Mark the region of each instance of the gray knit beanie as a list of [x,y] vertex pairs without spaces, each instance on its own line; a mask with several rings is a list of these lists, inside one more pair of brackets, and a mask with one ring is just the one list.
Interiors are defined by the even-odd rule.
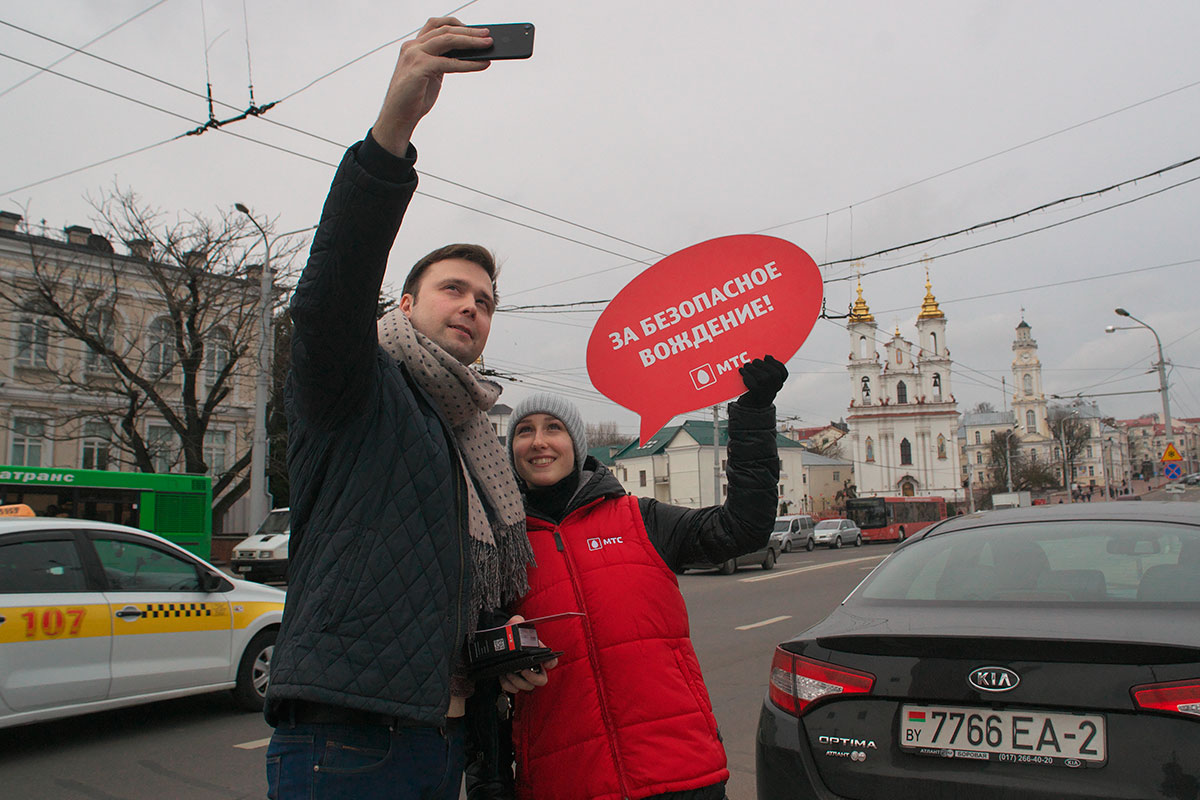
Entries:
[[585,426],[578,408],[563,396],[540,392],[519,402],[513,410],[508,427],[506,441],[510,462],[513,462],[513,433],[519,422],[531,414],[544,413],[554,417],[562,422],[572,440],[575,459],[574,474],[581,475],[587,452],[587,440]]

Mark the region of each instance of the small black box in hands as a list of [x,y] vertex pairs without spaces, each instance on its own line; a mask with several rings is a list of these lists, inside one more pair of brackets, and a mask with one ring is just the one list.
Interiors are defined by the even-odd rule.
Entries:
[[510,673],[531,668],[562,655],[562,651],[554,651],[541,645],[534,625],[529,622],[521,622],[475,632],[469,641],[467,671],[471,678],[478,679]]

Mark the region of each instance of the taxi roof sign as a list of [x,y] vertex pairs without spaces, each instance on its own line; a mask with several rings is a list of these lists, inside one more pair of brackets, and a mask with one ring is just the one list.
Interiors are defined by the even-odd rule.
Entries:
[[1173,462],[1182,461],[1182,457],[1179,452],[1173,444],[1174,443],[1168,443],[1160,460],[1162,462]]
[[32,517],[36,516],[35,512],[26,504],[11,504],[9,505],[0,505],[0,517]]

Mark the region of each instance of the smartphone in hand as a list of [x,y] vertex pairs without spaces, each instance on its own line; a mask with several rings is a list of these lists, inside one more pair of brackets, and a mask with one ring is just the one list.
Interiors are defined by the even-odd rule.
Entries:
[[456,58],[461,60],[478,61],[525,59],[532,56],[535,29],[532,23],[508,23],[503,24],[468,26],[478,28],[487,28],[493,41],[492,46],[482,49],[464,49],[447,51],[443,57]]

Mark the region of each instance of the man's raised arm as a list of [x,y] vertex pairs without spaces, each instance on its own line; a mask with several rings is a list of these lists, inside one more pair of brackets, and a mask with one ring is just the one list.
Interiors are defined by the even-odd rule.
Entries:
[[299,413],[331,425],[356,411],[375,380],[371,362],[376,356],[376,308],[388,256],[408,204],[417,185],[411,136],[418,122],[434,107],[445,73],[481,71],[489,64],[441,57],[449,49],[486,48],[492,41],[482,29],[468,28],[452,18],[429,19],[418,36],[403,45],[379,115],[365,141],[351,148],[345,155],[330,188],[306,266],[292,300],[291,311],[295,328],[292,347],[292,384]]

